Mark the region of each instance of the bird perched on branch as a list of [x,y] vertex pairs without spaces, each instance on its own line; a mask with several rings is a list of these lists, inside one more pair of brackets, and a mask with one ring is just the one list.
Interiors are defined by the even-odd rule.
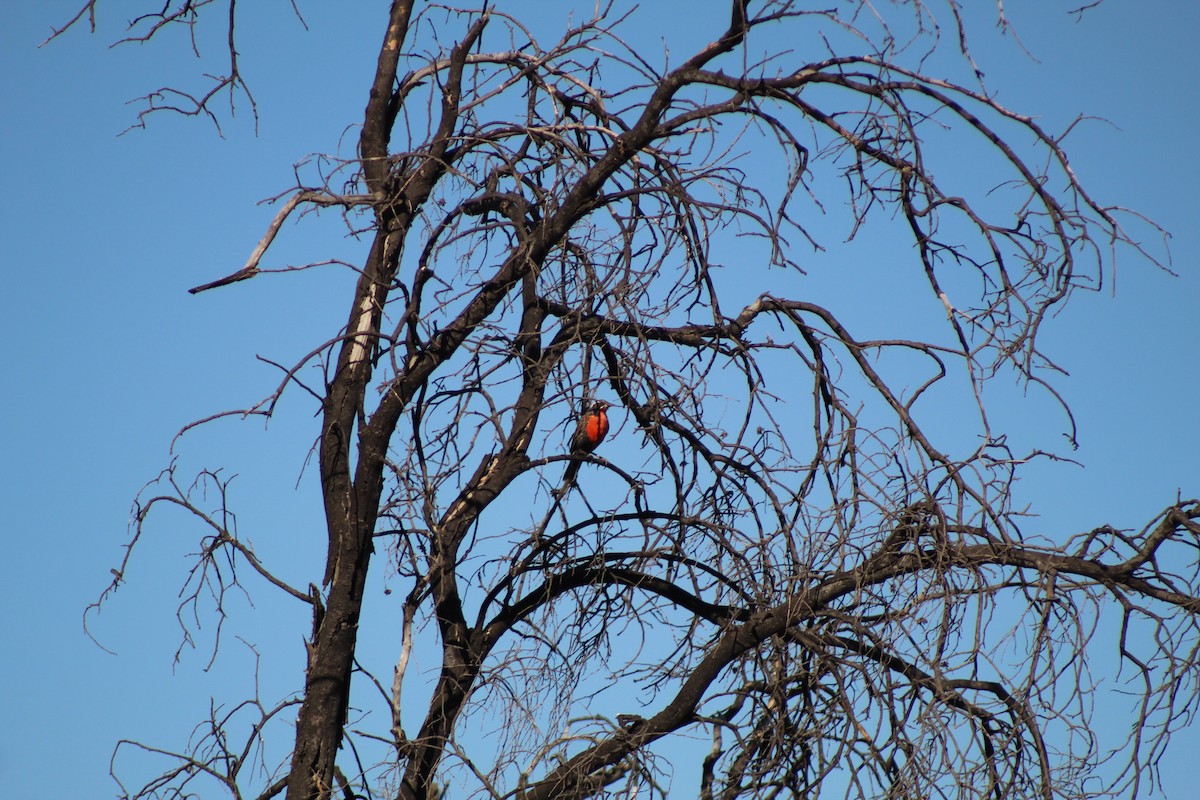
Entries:
[[[570,452],[572,456],[580,456],[593,452],[604,439],[610,429],[607,414],[610,404],[602,400],[591,400],[585,407],[578,420],[577,426],[570,443]],[[568,491],[573,485],[583,460],[576,459],[569,463],[564,474],[563,483],[563,492]]]

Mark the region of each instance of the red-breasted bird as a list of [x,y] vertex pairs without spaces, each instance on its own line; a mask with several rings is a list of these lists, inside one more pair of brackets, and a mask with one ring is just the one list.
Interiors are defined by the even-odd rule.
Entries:
[[[606,436],[609,430],[609,423],[607,413],[610,404],[602,400],[592,400],[586,406],[578,421],[576,430],[570,442],[570,452],[574,457],[593,452]],[[563,489],[567,491],[573,484],[583,460],[572,460],[567,466],[563,480]]]

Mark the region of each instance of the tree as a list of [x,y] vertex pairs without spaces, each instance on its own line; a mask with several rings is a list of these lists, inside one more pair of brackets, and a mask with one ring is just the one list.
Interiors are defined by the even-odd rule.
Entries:
[[[995,100],[972,61],[959,6],[917,3],[818,11],[793,2],[730,3],[727,22],[691,57],[664,66],[625,35],[637,18],[606,7],[547,45],[501,6],[462,10],[395,0],[390,7],[354,155],[319,182],[295,185],[242,270],[193,289],[196,294],[255,277],[283,224],[306,209],[338,209],[369,248],[353,272],[345,327],[289,366],[272,395],[240,414],[270,417],[285,395],[312,396],[322,419],[314,446],[330,544],[323,581],[287,580],[259,558],[232,525],[221,471],[184,478],[172,466],[138,503],[130,553],[158,505],[183,506],[206,527],[183,597],[192,606],[209,593],[217,616],[247,570],[312,611],[303,687],[274,702],[257,697],[203,722],[189,749],[133,797],[185,792],[210,779],[236,797],[438,796],[452,767],[455,796],[542,798],[665,794],[656,742],[688,736],[706,740],[693,769],[702,797],[1080,797],[1137,792],[1175,727],[1196,711],[1199,502],[1177,497],[1136,532],[1101,526],[1046,542],[1026,535],[1015,481],[1031,461],[1061,457],[1039,448],[1018,451],[990,416],[984,393],[1015,384],[1057,397],[1038,338],[1043,322],[1079,289],[1098,288],[1114,251],[1144,251],[1125,226],[1143,221],[1091,198],[1069,167],[1062,138]],[[828,220],[842,214],[849,237],[886,236],[899,262],[876,270],[910,270],[924,293],[896,297],[893,319],[861,320],[858,284],[818,302],[805,275],[808,261],[827,271]],[[1141,709],[1114,770],[1089,726],[1095,649],[1114,644],[1136,683]],[[170,109],[220,120],[217,99],[254,103],[236,60],[237,3],[225,5],[229,68],[201,95],[166,89],[148,95],[143,115]],[[568,450],[574,413],[601,395],[629,459]],[[210,3],[174,2],[131,23],[134,41],[217,16]],[[393,573],[404,586],[398,621],[384,631],[364,630],[372,574]],[[405,703],[412,650],[424,641],[439,647],[441,667],[420,710]],[[399,655],[390,682],[358,663],[363,637],[393,637]],[[245,769],[293,717],[294,745],[278,765]],[[366,703],[385,708],[388,724],[363,731],[352,721]],[[470,723],[482,716],[498,721],[491,736]],[[580,463],[575,489],[558,478]]]

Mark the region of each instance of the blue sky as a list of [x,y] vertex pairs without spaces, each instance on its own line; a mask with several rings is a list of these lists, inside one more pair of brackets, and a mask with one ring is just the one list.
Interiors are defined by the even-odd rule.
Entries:
[[[286,361],[310,349],[345,318],[338,302],[316,302],[347,288],[337,271],[250,282],[193,297],[185,289],[234,271],[245,261],[275,211],[258,203],[290,186],[293,163],[311,152],[350,151],[384,11],[382,4],[342,3],[343,12],[302,2],[310,31],[291,18],[283,1],[269,18],[248,17],[242,31],[242,65],[260,107],[258,135],[244,104],[219,138],[205,121],[158,115],[148,127],[117,136],[137,118],[128,100],[173,80],[188,80],[196,65],[158,45],[107,47],[119,36],[130,2],[102,17],[98,36],[77,30],[39,50],[51,27],[72,15],[77,1],[10,4],[0,13],[0,141],[10,162],[2,202],[3,274],[0,319],[6,350],[3,401],[9,423],[0,474],[10,572],[0,591],[5,603],[0,683],[7,724],[0,734],[0,783],[13,798],[108,797],[117,792],[106,772],[114,743],[125,736],[178,745],[222,681],[244,680],[250,648],[227,637],[228,656],[206,673],[211,627],[174,667],[179,638],[175,596],[189,546],[169,517],[136,556],[128,585],[92,624],[110,655],[85,637],[80,620],[120,559],[133,496],[169,462],[171,439],[184,423],[217,411],[249,404],[272,389],[279,376],[255,355]],[[1169,230],[1176,278],[1126,255],[1105,291],[1079,295],[1047,332],[1048,349],[1071,374],[1057,385],[1072,405],[1081,430],[1078,467],[1037,471],[1023,486],[1040,515],[1031,528],[1071,533],[1104,523],[1137,528],[1177,495],[1200,496],[1197,423],[1200,277],[1200,176],[1193,145],[1200,124],[1192,65],[1200,5],[1168,1],[1110,0],[1075,23],[1064,11],[1081,3],[1007,3],[1028,54],[986,24],[973,38],[989,81],[1005,103],[1059,129],[1081,112],[1107,118],[1081,127],[1067,140],[1075,169],[1097,197],[1144,213]],[[220,422],[180,448],[189,464],[230,464],[244,531],[286,531],[287,537],[255,541],[265,551],[294,552],[296,575],[318,568],[324,556],[319,502],[302,465],[315,431],[311,407],[294,401],[271,424]],[[356,255],[360,250],[333,216],[287,229],[269,260],[275,266]],[[265,665],[290,664],[305,626],[302,612],[256,596],[251,618],[287,620],[255,638]],[[1194,789],[1194,755],[1200,737],[1191,732],[1161,764],[1166,796],[1179,797]],[[672,35],[699,37],[696,27],[672,24]],[[548,17],[562,6],[541,4]]]

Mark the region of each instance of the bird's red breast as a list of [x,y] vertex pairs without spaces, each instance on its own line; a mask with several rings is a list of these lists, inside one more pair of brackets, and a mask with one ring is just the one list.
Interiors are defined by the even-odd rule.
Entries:
[[609,429],[609,423],[607,417],[606,410],[601,407],[590,414],[587,421],[586,432],[587,438],[593,447],[598,445],[605,437]]

